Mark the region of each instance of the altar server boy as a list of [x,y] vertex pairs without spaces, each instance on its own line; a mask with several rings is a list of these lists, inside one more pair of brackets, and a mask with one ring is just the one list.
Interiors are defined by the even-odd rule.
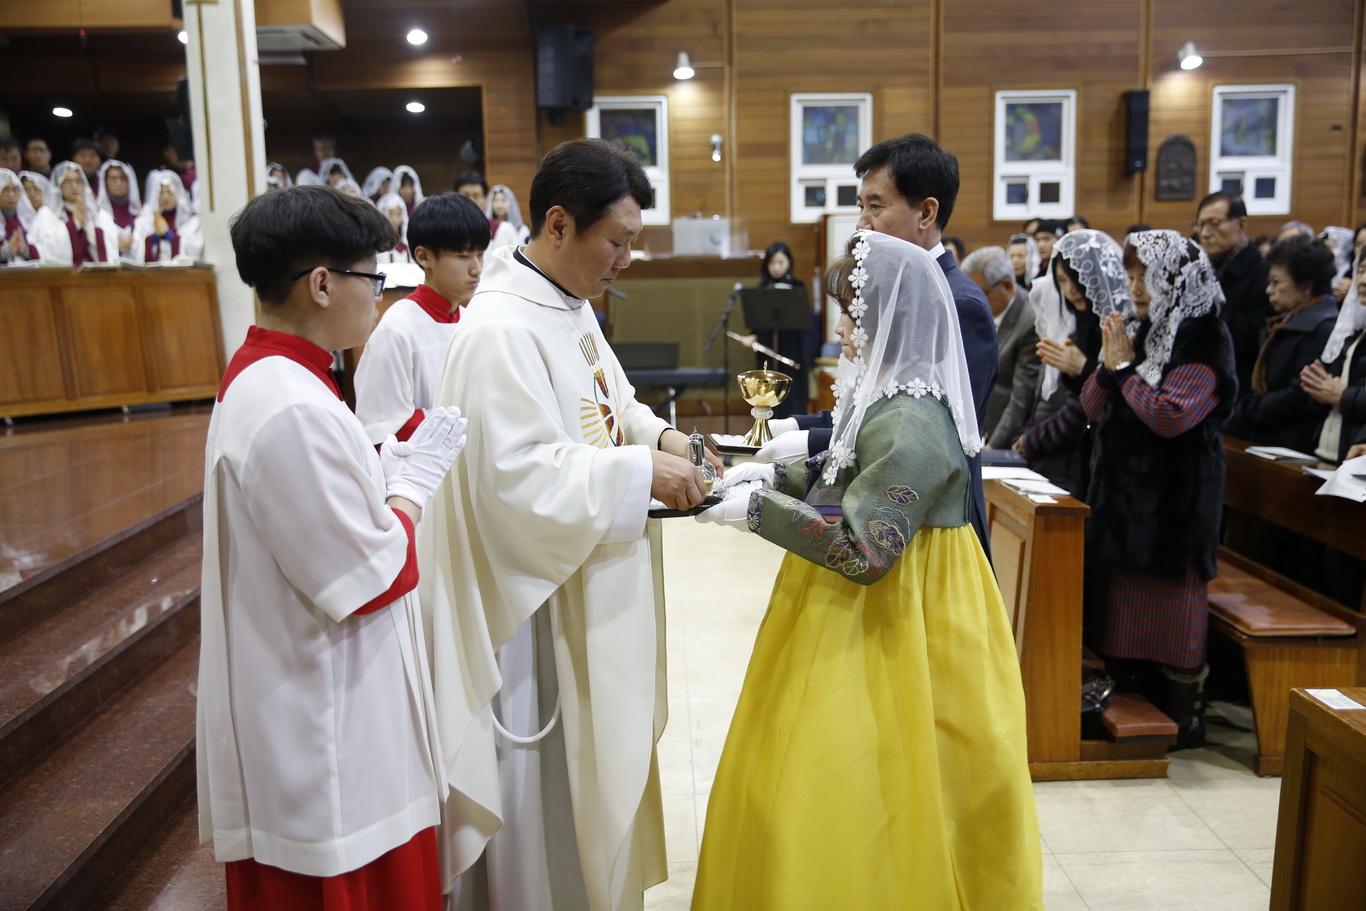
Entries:
[[457,409],[434,409],[408,442],[376,450],[342,400],[331,370],[332,350],[361,346],[373,324],[383,277],[375,273],[375,252],[393,247],[393,228],[372,204],[317,186],[290,188],[257,197],[235,216],[230,228],[239,275],[260,297],[262,316],[228,366],[210,423],[206,451],[201,661],[198,692],[197,749],[200,834],[226,866],[228,906],[232,911],[290,909],[440,909],[441,901],[434,833],[446,785],[431,712],[433,699],[417,602],[414,528],[423,507],[466,442]]
[[407,227],[408,245],[424,273],[424,282],[408,297],[389,306],[366,345],[356,370],[356,413],[372,443],[379,444],[391,434],[405,441],[431,408],[446,348],[457,330],[461,309],[474,296],[482,272],[484,253],[490,242],[489,222],[476,203],[454,192],[427,197],[415,207]]

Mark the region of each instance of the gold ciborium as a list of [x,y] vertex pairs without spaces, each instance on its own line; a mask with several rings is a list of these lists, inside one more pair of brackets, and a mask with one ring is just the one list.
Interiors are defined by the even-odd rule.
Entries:
[[737,376],[742,396],[751,407],[751,414],[756,421],[744,439],[744,446],[759,447],[772,440],[772,434],[768,426],[768,420],[774,416],[773,407],[782,402],[789,393],[793,380],[789,375],[766,369],[745,372]]

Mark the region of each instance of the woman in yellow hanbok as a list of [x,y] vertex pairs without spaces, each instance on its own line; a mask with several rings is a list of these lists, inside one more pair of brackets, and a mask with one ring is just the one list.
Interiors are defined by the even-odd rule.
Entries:
[[1040,841],[1027,763],[1024,702],[1016,651],[995,578],[970,524],[969,456],[981,446],[956,313],[943,271],[925,250],[887,235],[859,232],[826,278],[840,304],[842,349],[831,450],[816,459],[729,472],[733,495],[698,518],[758,534],[787,550],[757,641],[711,793],[692,908],[696,911],[915,909],[919,911],[1041,911]]

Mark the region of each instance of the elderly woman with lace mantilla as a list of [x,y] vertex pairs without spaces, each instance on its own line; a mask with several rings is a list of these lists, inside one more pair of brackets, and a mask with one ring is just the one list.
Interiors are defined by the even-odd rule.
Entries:
[[1157,703],[1179,726],[1177,748],[1203,744],[1203,682],[1206,676],[1207,581],[1215,576],[1225,474],[1222,430],[1237,392],[1231,337],[1219,314],[1224,297],[1208,257],[1195,243],[1173,231],[1148,231],[1129,235],[1123,252],[1130,293],[1138,320],[1134,336],[1120,314],[1110,314],[1102,325],[1101,363],[1082,388],[1081,403],[1096,428],[1087,501],[1093,510],[1086,529],[1086,563],[1099,621],[1097,648],[1106,658],[1147,662],[1134,668],[1155,680]]
[[698,518],[752,532],[788,550],[759,635],[712,789],[692,908],[696,910],[851,908],[1022,911],[1042,908],[1040,843],[1026,756],[1024,704],[1018,661],[997,585],[970,522],[969,456],[981,447],[957,316],[943,271],[923,249],[885,234],[857,232],[851,255],[832,264],[825,285],[840,302],[842,347],[831,450],[813,460],[732,468],[726,477],[732,495]]
[[1106,233],[1084,228],[1064,235],[1053,248],[1052,276],[1056,291],[1034,301],[1036,332],[1040,339],[1037,350],[1044,365],[1034,419],[1012,447],[1026,457],[1030,466],[1077,497],[1085,500],[1090,454],[1088,420],[1078,398],[1084,384],[1094,370],[1100,353],[1100,324],[1112,311],[1130,319],[1133,314],[1122,257],[1122,248]]

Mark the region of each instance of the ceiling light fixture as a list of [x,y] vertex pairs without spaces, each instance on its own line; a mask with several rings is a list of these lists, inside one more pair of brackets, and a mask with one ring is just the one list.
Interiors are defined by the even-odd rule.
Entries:
[[422,45],[428,40],[428,36],[426,32],[420,29],[414,28],[407,33],[406,38],[409,43],[413,45]]
[[1193,42],[1187,41],[1182,47],[1177,56],[1180,67],[1185,70],[1191,70],[1197,68],[1203,63],[1203,59],[1197,52]]
[[69,118],[73,116],[73,111],[68,108],[59,106],[53,108],[52,111],[53,115],[63,118]]
[[681,80],[691,79],[695,72],[692,66],[689,56],[687,52],[679,52],[677,59],[676,66],[673,72],[675,78]]
[[186,30],[180,30],[177,35],[179,42],[183,45],[188,45],[188,36]]
[[411,113],[416,114],[423,113],[425,110],[425,106],[422,102],[413,101],[406,104],[406,110]]

